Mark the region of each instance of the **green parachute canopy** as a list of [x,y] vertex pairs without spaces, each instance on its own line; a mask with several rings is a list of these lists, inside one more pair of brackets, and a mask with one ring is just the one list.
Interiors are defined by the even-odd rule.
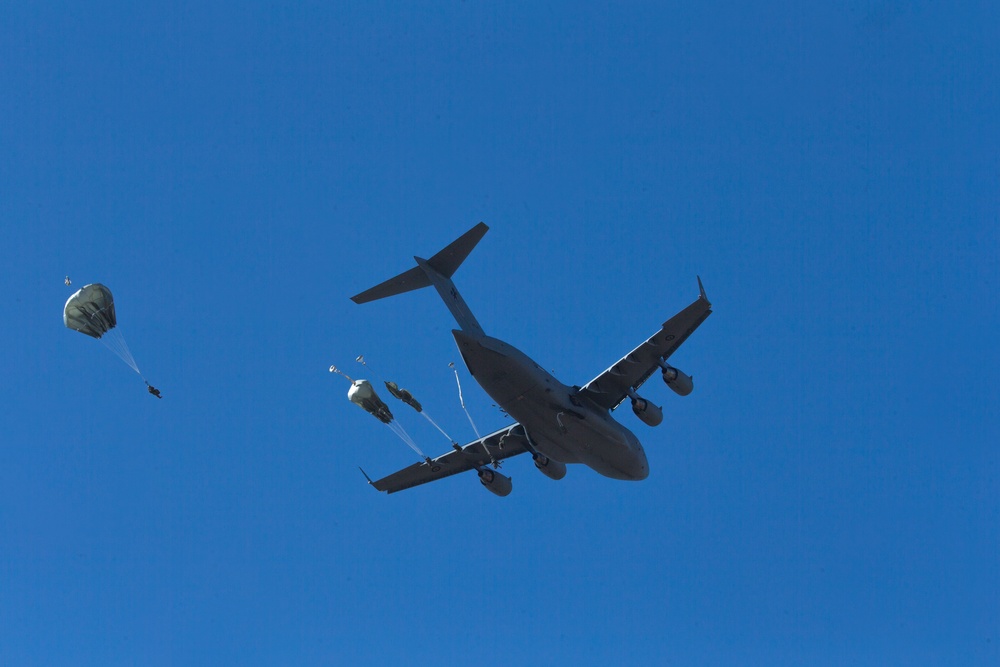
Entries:
[[85,286],[73,294],[67,301],[64,307],[63,319],[66,327],[99,340],[141,376],[139,369],[121,333],[117,328],[117,321],[114,301],[111,291],[103,284],[95,283]]
[[105,286],[98,283],[93,283],[85,286],[73,294],[67,301],[64,308],[64,323],[66,327],[85,334],[94,338],[99,339],[110,330],[116,326],[117,322],[112,292]]

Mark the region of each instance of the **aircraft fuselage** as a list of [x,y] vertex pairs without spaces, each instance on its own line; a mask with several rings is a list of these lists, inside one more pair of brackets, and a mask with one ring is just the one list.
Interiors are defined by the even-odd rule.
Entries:
[[582,463],[603,475],[615,479],[639,481],[649,476],[648,462],[643,448],[635,435],[611,417],[610,412],[586,399],[577,388],[566,386],[518,349],[499,339],[458,330],[452,331],[468,370],[484,390],[506,412],[524,427],[535,449],[552,459],[566,463]]

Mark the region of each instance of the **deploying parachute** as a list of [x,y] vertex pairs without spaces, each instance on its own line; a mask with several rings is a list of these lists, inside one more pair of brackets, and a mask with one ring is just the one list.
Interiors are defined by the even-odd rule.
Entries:
[[[413,408],[418,413],[419,413],[443,435],[447,439],[454,444],[457,444],[430,416],[423,408],[420,402],[414,397],[410,391],[400,388],[397,383],[390,381],[383,381],[386,388],[390,393],[394,397]],[[371,370],[363,355],[359,355],[356,359],[357,362]],[[338,372],[335,367],[331,367],[331,372]],[[459,383],[460,397],[462,396]],[[374,389],[370,390],[374,393]]]
[[375,391],[370,382],[365,379],[352,381],[352,385],[348,393],[348,397],[351,402],[361,407],[385,424],[389,424],[393,421],[393,416],[387,405],[380,398]]
[[73,294],[65,303],[63,316],[66,327],[99,340],[134,370],[137,374],[142,375],[120,331],[116,328],[117,322],[114,301],[111,291],[103,284],[95,283],[85,286]]
[[349,400],[363,409],[384,424],[391,430],[423,459],[429,460],[427,456],[423,453],[402,426],[395,419],[388,407],[377,394],[374,388],[368,380],[355,380],[339,369],[335,365],[331,365],[328,371],[342,376],[352,383],[347,395]]
[[395,382],[385,381],[384,383],[389,392],[396,398],[415,409],[418,413],[422,413],[422,406],[412,395],[408,390],[399,388]]

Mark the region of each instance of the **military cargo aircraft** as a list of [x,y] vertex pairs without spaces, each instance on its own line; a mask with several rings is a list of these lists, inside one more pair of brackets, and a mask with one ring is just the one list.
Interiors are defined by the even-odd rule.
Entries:
[[699,298],[664,323],[658,331],[584,386],[566,386],[512,345],[487,335],[454,285],[452,276],[489,228],[481,222],[430,259],[414,257],[417,266],[351,298],[360,304],[430,286],[435,287],[461,328],[451,331],[469,372],[502,410],[515,419],[516,423],[434,458],[419,462],[370,483],[380,491],[392,493],[475,469],[482,484],[497,496],[506,496],[512,491],[512,480],[498,471],[501,460],[528,452],[539,470],[554,480],[565,477],[568,464],[583,463],[602,475],[615,479],[639,481],[650,474],[646,454],[637,437],[610,415],[625,399],[630,399],[633,412],[647,425],[656,426],[662,422],[662,409],[635,392],[658,369],[665,383],[680,396],[688,395],[693,390],[693,378],[665,362],[713,311],[699,279]]

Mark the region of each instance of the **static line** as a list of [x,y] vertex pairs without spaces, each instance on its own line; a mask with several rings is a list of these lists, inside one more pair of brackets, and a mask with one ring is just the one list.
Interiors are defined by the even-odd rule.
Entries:
[[461,405],[471,425],[473,430],[476,435],[477,440],[482,438],[474,422],[465,405],[459,375],[453,361],[448,364],[452,368],[455,375]]
[[425,418],[429,422],[450,442],[454,443],[455,441],[434,421],[427,413],[426,409],[421,412],[421,413]]

